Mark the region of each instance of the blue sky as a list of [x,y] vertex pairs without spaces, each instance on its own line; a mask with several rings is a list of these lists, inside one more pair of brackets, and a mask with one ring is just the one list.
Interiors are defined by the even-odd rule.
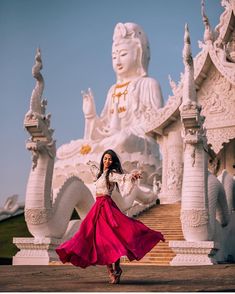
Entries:
[[[24,115],[28,111],[30,98],[35,82],[31,73],[36,49],[39,45],[42,51],[43,67],[42,73],[45,80],[44,96],[48,101],[47,112],[52,113],[52,126],[55,130],[54,137],[57,141],[57,147],[69,141],[83,137],[84,122],[83,117],[81,91],[91,87],[94,93],[98,114],[102,110],[108,89],[115,81],[111,60],[111,52],[113,29],[118,22],[134,22],[142,26],[149,38],[151,53],[149,75],[158,80],[161,86],[165,102],[171,93],[168,80],[168,73],[177,83],[183,70],[182,55],[184,24],[188,23],[191,35],[192,51],[194,56],[199,52],[198,41],[203,39],[204,29],[201,16],[201,0],[55,0],[0,0],[0,130],[1,134],[0,157],[0,206],[2,206],[6,198],[13,194],[19,194],[20,200],[24,201],[27,180],[31,165],[31,155],[25,148],[25,142],[28,136],[23,126]],[[218,24],[220,15],[223,11],[219,0],[206,0],[206,12],[213,28]]]

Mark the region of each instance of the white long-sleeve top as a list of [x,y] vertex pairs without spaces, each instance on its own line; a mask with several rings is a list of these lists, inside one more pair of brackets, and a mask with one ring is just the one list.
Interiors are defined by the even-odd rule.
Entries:
[[120,174],[116,172],[111,172],[109,176],[110,185],[111,183],[109,190],[106,184],[106,180],[105,175],[106,177],[106,171],[104,171],[102,175],[100,177],[95,183],[96,187],[96,194],[103,195],[107,195],[111,196],[112,193],[116,182],[118,185],[122,196],[126,196],[130,194],[135,184],[132,174]]

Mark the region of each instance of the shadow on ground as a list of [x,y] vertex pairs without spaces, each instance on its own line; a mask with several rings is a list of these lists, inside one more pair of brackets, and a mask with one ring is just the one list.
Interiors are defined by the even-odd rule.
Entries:
[[123,273],[120,285],[111,285],[109,282],[106,267],[99,266],[83,269],[68,265],[64,266],[18,266],[4,265],[0,266],[0,287],[1,291],[12,292],[102,292],[194,292],[235,292],[235,264],[222,264],[224,265],[179,267],[163,266],[123,265]]

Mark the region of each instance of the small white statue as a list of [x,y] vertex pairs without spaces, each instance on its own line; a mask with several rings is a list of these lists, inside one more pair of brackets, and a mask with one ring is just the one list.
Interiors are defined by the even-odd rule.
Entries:
[[0,220],[2,220],[9,217],[16,215],[20,213],[23,213],[24,209],[24,203],[20,203],[18,202],[18,198],[19,196],[15,194],[15,195],[10,196],[7,198],[3,207],[0,207]]

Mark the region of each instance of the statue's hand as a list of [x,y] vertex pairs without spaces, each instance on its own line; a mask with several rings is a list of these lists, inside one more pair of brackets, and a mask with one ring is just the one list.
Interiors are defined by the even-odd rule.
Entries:
[[94,98],[93,94],[90,88],[89,88],[87,92],[81,91],[81,92],[83,99],[83,110],[85,118],[92,118],[96,116],[96,112]]

